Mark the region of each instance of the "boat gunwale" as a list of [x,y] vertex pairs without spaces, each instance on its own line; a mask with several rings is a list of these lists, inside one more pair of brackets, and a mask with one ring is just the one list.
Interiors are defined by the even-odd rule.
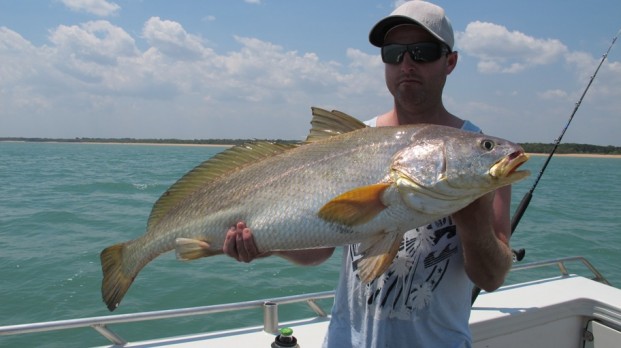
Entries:
[[[64,330],[90,327],[115,345],[124,345],[129,343],[109,329],[107,325],[194,316],[243,310],[264,308],[264,331],[269,332],[268,327],[278,327],[277,317],[266,315],[268,310],[275,310],[269,306],[305,302],[318,315],[314,318],[324,318],[328,315],[315,301],[325,299],[332,299],[336,295],[334,290],[273,298],[223,304],[153,311],[92,317],[22,324],[5,326],[0,326],[0,336]],[[559,269],[561,277],[571,277],[564,265],[568,262],[579,262],[586,266],[594,276],[591,280],[605,284],[610,285],[601,273],[585,258],[581,256],[567,257],[537,261],[514,266],[511,271],[517,271],[556,265]],[[520,286],[528,282],[509,285],[507,287]],[[588,300],[594,302],[594,307],[597,302],[596,300]],[[267,322],[275,319],[276,323]],[[593,314],[605,314],[598,312]]]

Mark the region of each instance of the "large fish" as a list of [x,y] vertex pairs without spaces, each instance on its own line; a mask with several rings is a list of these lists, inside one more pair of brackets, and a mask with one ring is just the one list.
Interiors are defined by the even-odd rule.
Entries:
[[529,172],[516,170],[527,158],[520,146],[505,140],[485,135],[437,125],[417,125],[371,128],[342,113],[314,108],[311,133],[304,144],[297,146],[258,141],[229,149],[197,166],[168,189],[155,204],[148,220],[146,233],[137,239],[108,247],[101,252],[103,275],[102,296],[110,311],[116,308],[141,269],[160,254],[175,249],[179,259],[188,260],[221,254],[226,231],[240,220],[251,227],[259,252],[329,247],[360,243],[363,257],[359,265],[361,281],[370,282],[385,271],[395,256],[405,232],[457,211],[486,193],[526,177]]

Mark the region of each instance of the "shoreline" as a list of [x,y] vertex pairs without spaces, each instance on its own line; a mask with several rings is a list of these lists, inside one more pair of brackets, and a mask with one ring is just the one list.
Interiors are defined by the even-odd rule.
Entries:
[[[109,145],[134,145],[157,146],[169,146],[192,147],[219,147],[230,148],[236,145],[230,144],[201,144],[179,143],[155,143],[123,142],[75,142],[75,144],[86,144]],[[58,143],[63,143],[62,141]]]
[[[42,141],[39,143],[53,143],[76,144],[85,144],[108,145],[133,145],[156,146],[171,146],[194,147],[214,147],[229,148],[235,146],[234,144],[202,144],[180,143],[171,143],[127,142],[92,142],[84,141],[80,142],[46,141]],[[563,154],[555,153],[554,156],[561,157],[591,158],[612,158],[621,159],[621,154],[585,154],[581,153],[567,154]],[[539,157],[548,156],[550,153],[527,153],[528,156]],[[9,140],[4,140],[0,142],[29,142],[27,141],[21,141],[17,140],[13,141]]]
[[[173,143],[134,143],[112,142],[77,142],[83,144],[108,144],[131,145],[136,145],[159,146],[178,146],[201,147],[222,147],[229,148],[235,146],[230,144],[195,144]],[[621,159],[621,155],[613,154],[583,154],[579,153],[573,154],[561,154],[555,153],[554,156],[561,157],[593,158],[616,158]],[[548,156],[548,153],[527,153],[528,156],[532,156],[539,157]]]
[[[108,144],[115,145],[113,144],[122,145],[135,145],[158,146],[175,146],[198,147],[220,147],[229,148],[235,146],[231,144],[196,144],[174,143],[147,143],[149,142],[142,143],[134,142],[136,143],[128,142],[74,142],[77,144],[99,144],[104,145]],[[621,155],[613,154],[582,154],[578,153],[574,154],[561,154],[555,153],[554,156],[561,157],[595,158],[616,158],[621,159]],[[527,153],[528,156],[533,156],[537,157],[548,156],[548,153]]]
[[36,143],[59,144],[80,144],[109,145],[130,145],[161,146],[173,146],[196,147],[223,147],[227,148],[235,146],[234,144],[204,144],[182,143],[160,143],[138,142],[117,142],[77,141],[33,141],[11,140],[2,140],[0,143],[6,142],[7,143]]
[[[587,158],[612,158],[621,159],[621,155],[613,154],[583,154],[579,153],[573,154],[561,154],[555,153],[554,156],[559,157],[566,157]],[[528,156],[541,157],[545,156],[549,156],[549,154],[547,153],[527,153]]]

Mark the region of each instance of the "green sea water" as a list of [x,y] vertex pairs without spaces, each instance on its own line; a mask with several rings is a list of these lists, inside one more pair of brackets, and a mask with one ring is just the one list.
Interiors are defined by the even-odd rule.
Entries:
[[[106,144],[26,143],[0,143],[0,307],[0,326],[45,321],[109,315],[100,295],[101,271],[99,261],[99,252],[109,245],[135,238],[143,233],[152,205],[165,190],[187,171],[224,148],[209,147],[161,146]],[[513,247],[527,249],[525,262],[579,255],[587,257],[616,287],[621,285],[621,159],[556,157],[550,163],[512,240]],[[260,299],[335,289],[340,263],[340,253],[336,253],[328,262],[316,267],[298,267],[278,258],[267,258],[248,264],[239,263],[222,256],[185,263],[176,261],[173,254],[163,255],[143,269],[115,314],[216,304]],[[257,310],[226,315],[218,315],[126,325],[112,328],[127,340],[135,340],[259,324],[262,316]],[[84,347],[102,345],[109,343],[90,328],[15,336],[0,336],[0,347]],[[530,178],[514,186],[514,207],[529,189],[545,158],[534,156],[524,167],[534,172]],[[304,307],[294,307],[281,313],[281,320],[311,315]],[[509,282],[526,280],[528,275],[518,272],[509,276]]]

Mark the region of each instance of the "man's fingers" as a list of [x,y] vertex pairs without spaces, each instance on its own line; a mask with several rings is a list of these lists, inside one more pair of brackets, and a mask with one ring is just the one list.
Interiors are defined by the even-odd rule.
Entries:
[[223,249],[224,253],[239,261],[248,263],[258,256],[258,253],[251,230],[247,228],[245,222],[239,222],[234,226],[233,226],[228,230],[224,240]]
[[248,252],[247,252],[242,233],[238,229],[236,232],[236,245],[238,257],[237,256],[238,261],[246,262],[250,262],[249,257]]
[[237,251],[236,243],[236,239],[237,233],[235,227],[233,226],[228,230],[226,234],[225,239],[223,246],[223,249],[224,253],[236,259],[238,258]]
[[244,245],[249,258],[254,259],[259,253],[256,247],[255,241],[250,229],[246,228],[244,228],[242,232],[242,238],[244,241]]

